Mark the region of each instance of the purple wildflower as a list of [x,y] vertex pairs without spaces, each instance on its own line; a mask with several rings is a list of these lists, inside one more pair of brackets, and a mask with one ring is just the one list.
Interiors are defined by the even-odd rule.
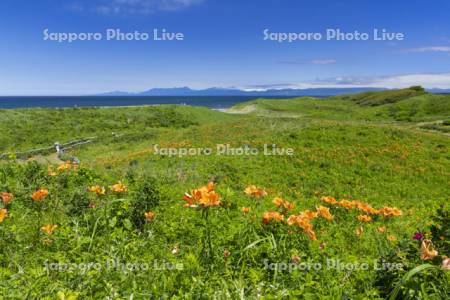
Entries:
[[414,240],[422,240],[424,236],[423,233],[420,232],[416,232],[413,237]]

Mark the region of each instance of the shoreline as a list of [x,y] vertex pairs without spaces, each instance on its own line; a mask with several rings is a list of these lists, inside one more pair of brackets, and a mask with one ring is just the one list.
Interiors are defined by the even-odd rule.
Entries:
[[[205,106],[198,105],[178,104],[144,104],[140,105],[122,105],[100,106],[75,106],[67,107],[69,106],[57,107],[44,107],[40,106],[32,107],[18,107],[4,108],[0,107],[0,111],[3,110],[18,110],[41,109],[53,109],[57,110],[66,109],[103,109],[126,108],[143,108],[147,107],[166,106],[189,107],[203,107],[212,110],[216,111],[225,112],[233,107],[233,106],[228,107],[224,108],[217,108]],[[242,103],[244,102],[239,102]]]

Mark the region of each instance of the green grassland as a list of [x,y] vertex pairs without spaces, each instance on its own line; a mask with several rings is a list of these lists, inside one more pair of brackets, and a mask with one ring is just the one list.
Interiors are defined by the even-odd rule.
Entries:
[[[173,106],[98,108],[0,110],[0,154],[5,153],[8,158],[0,161],[0,191],[14,193],[14,199],[8,206],[8,215],[0,226],[0,299],[24,298],[49,299],[211,299],[297,298],[308,299],[399,299],[414,298],[445,299],[449,294],[449,273],[440,269],[441,255],[449,255],[448,209],[450,184],[450,96],[429,94],[417,88],[403,90],[360,94],[318,99],[308,97],[286,100],[257,100],[237,105],[226,112],[214,111],[203,107]],[[403,216],[389,218],[377,217],[371,222],[363,224],[357,220],[358,212],[329,206],[335,220],[313,220],[318,240],[312,241],[303,232],[285,224],[275,222],[265,225],[260,221],[264,212],[277,209],[272,202],[274,197],[281,197],[295,204],[294,214],[326,204],[319,199],[323,196],[364,201],[376,208],[387,206],[401,208]],[[65,155],[79,157],[81,164],[78,169],[62,171],[55,176],[48,175],[48,164],[56,166],[62,162],[53,154],[18,156],[13,153],[87,137],[97,137],[93,143],[71,149]],[[220,206],[201,211],[184,207],[183,194],[212,180],[216,182],[221,199]],[[347,263],[369,263],[369,270],[326,269],[289,271],[267,268],[267,263],[289,263],[295,255],[303,263],[325,263],[331,259]],[[119,270],[115,269],[58,271],[45,269],[47,263],[104,263],[112,259],[125,263],[150,263],[149,270]],[[425,262],[420,259],[420,242],[410,239],[418,231],[426,233],[439,252],[439,257]],[[212,155],[163,156],[155,153],[153,145],[170,148],[212,148]],[[93,185],[110,186],[120,180],[129,187],[127,193],[98,197],[86,189]],[[228,144],[235,148],[247,146],[260,150],[260,155],[215,155],[217,144]],[[265,144],[294,149],[294,155],[261,155]],[[251,198],[243,192],[248,185],[263,187],[269,196],[259,199]],[[373,263],[383,261],[403,264],[400,270],[374,270]],[[51,194],[41,202],[34,202],[29,195],[39,188],[47,188]],[[39,229],[46,224],[57,224],[58,228],[49,237]],[[143,214],[147,211],[155,212],[155,219],[145,223]],[[182,269],[161,268],[161,263],[183,265]],[[247,216],[241,212],[242,206],[252,208]],[[365,232],[359,236],[354,231],[362,226]],[[386,227],[386,233],[377,232],[378,227]],[[420,265],[417,275],[410,273]]]

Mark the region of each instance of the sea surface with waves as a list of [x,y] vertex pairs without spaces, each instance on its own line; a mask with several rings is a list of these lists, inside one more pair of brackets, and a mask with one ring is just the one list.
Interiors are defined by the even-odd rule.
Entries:
[[[29,108],[57,108],[80,107],[102,107],[125,106],[159,105],[164,104],[190,105],[193,106],[203,106],[215,109],[225,109],[242,102],[253,100],[262,97],[250,96],[15,96],[11,97],[3,96],[0,99],[0,109]],[[273,99],[290,98],[288,97],[263,97]]]

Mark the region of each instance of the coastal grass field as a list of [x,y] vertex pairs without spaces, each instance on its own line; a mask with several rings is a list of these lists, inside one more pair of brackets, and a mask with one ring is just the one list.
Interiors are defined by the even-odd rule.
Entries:
[[[5,154],[0,162],[0,192],[3,197],[0,213],[0,299],[292,299],[445,299],[450,296],[448,263],[444,256],[450,256],[449,208],[450,192],[450,96],[430,94],[416,88],[317,99],[308,97],[288,100],[257,100],[240,104],[223,112],[201,107],[163,105],[139,107],[0,110],[0,154]],[[24,153],[28,150],[49,147],[56,142],[64,143],[93,136],[92,143],[72,148],[59,156],[54,153]],[[253,148],[257,154],[241,155],[231,149]],[[176,155],[157,154],[157,149],[172,149]],[[64,162],[74,157],[81,162],[77,165]],[[182,149],[193,149],[191,155],[183,155]],[[286,155],[281,149],[292,149],[294,155]],[[231,152],[218,153],[227,144]]]

